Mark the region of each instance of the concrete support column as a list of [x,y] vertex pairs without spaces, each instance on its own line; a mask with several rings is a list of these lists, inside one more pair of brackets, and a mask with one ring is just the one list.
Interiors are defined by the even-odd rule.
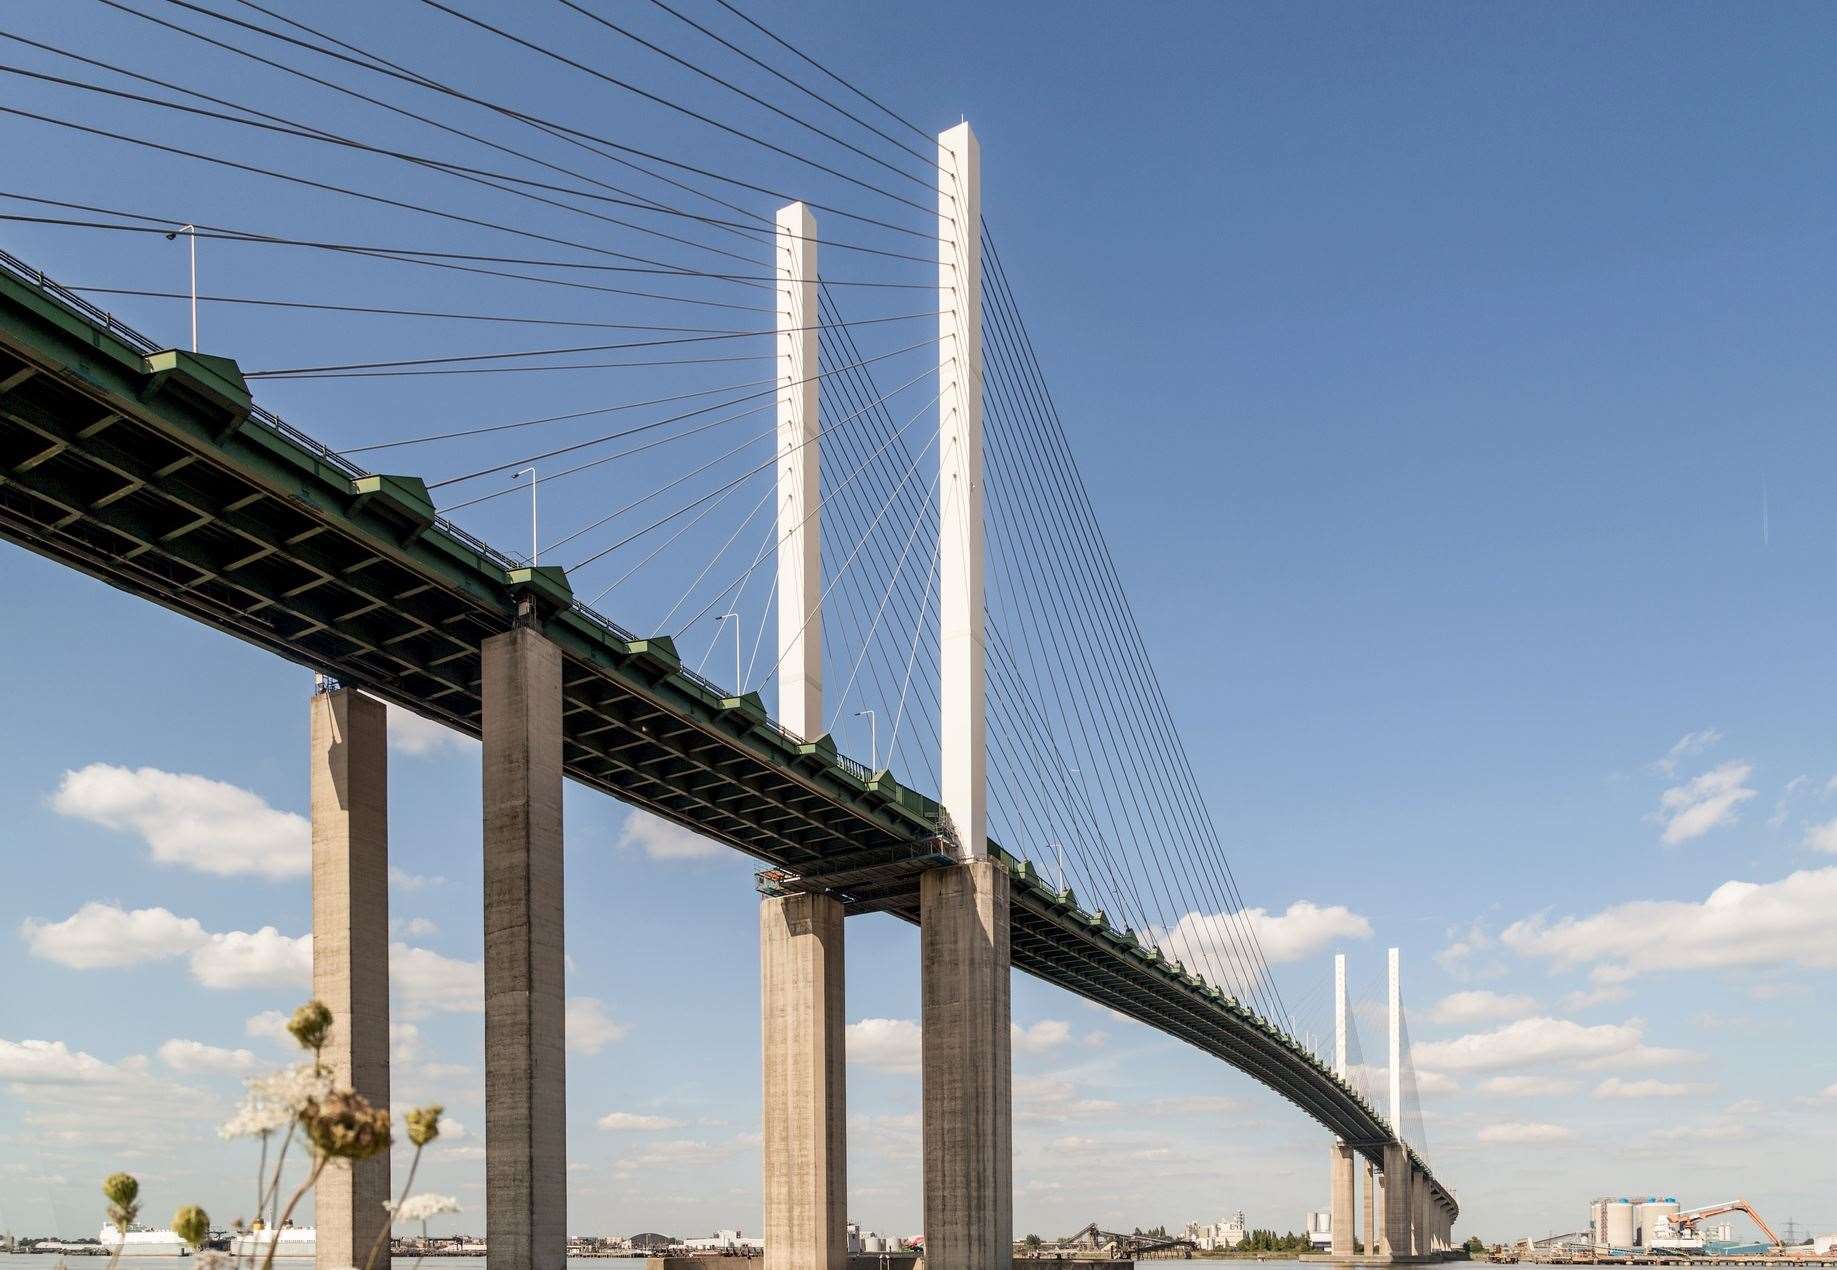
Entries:
[[[314,996],[330,1008],[335,1022],[323,1058],[338,1080],[380,1107],[390,1106],[388,837],[386,712],[382,703],[347,689],[315,693],[310,706],[310,781]],[[386,1224],[386,1204],[392,1200],[390,1160],[387,1152],[352,1167],[327,1171],[316,1190],[317,1266],[324,1270],[361,1265]]]
[[1012,1254],[1009,878],[1002,867],[989,859],[977,859],[923,873],[921,882],[923,1182],[926,1265],[933,1270],[1008,1270]]
[[1390,1257],[1393,1251],[1389,1237],[1388,1225],[1385,1216],[1388,1211],[1388,1173],[1378,1173],[1374,1191],[1376,1211],[1376,1241],[1374,1245],[1379,1255]]
[[1385,1173],[1383,1226],[1386,1252],[1395,1257],[1410,1256],[1413,1248],[1410,1211],[1411,1201],[1411,1173],[1413,1169],[1403,1144],[1390,1141],[1384,1148]]
[[829,896],[797,895],[764,898],[760,918],[762,1033],[765,1270],[845,1270],[847,1261],[844,964],[844,915],[841,903]]
[[1411,1173],[1411,1194],[1410,1217],[1413,1251],[1418,1256],[1427,1256],[1432,1248],[1428,1226],[1429,1196],[1425,1178],[1419,1170]]
[[1355,1173],[1353,1148],[1347,1143],[1336,1141],[1330,1147],[1330,1174],[1331,1180],[1330,1219],[1331,1253],[1337,1257],[1352,1257],[1354,1250]]
[[562,1270],[566,1252],[566,1187],[562,783],[562,661],[559,649],[536,630],[521,626],[482,644],[485,979],[486,1212],[490,1270]]
[[1368,1257],[1375,1256],[1378,1248],[1375,1214],[1375,1168],[1367,1161],[1364,1165],[1364,1186],[1361,1191],[1362,1239],[1363,1254]]

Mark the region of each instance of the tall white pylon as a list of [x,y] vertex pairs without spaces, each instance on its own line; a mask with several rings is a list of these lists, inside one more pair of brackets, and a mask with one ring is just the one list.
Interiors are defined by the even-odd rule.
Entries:
[[1390,1115],[1393,1134],[1399,1142],[1403,1140],[1402,1047],[1402,1013],[1400,975],[1400,949],[1393,947],[1388,950],[1388,987],[1389,1043],[1388,1062]]
[[823,732],[820,513],[820,466],[819,317],[816,222],[802,202],[782,207],[776,215],[777,321],[777,524],[778,666],[780,722],[795,735],[811,741]]
[[960,859],[974,859],[986,856],[985,611],[984,577],[980,184],[979,145],[967,122],[939,134],[939,409],[941,784],[942,802],[956,834]]
[[1335,1032],[1334,1055],[1334,1072],[1344,1081],[1348,1076],[1348,1035],[1347,962],[1345,954],[1335,954],[1334,972]]

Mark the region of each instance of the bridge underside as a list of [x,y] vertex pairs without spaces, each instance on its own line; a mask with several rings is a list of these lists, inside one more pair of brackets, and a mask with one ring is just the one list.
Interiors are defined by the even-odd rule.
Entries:
[[[0,537],[475,737],[481,729],[480,644],[521,620],[537,622],[564,655],[564,762],[568,776],[762,860],[770,888],[830,892],[853,913],[880,911],[917,922],[919,874],[947,862],[935,802],[838,754],[829,738],[808,744],[776,727],[755,695],[735,698],[683,667],[668,639],[641,639],[573,601],[560,570],[528,569],[438,518],[419,480],[368,474],[253,406],[233,362],[159,349],[0,256]],[[1048,887],[1028,865],[992,848],[1012,874],[1012,963],[1030,974],[1196,1045],[1274,1089],[1379,1165],[1390,1131],[1373,1108],[1275,1027]],[[1441,1185],[1431,1182],[1437,1201],[1453,1207]]]

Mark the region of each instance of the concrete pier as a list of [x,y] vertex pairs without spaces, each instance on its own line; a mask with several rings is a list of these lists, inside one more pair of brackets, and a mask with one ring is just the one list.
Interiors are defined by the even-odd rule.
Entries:
[[1007,1270],[1012,1252],[1009,878],[998,864],[985,858],[929,871],[921,877],[922,1077],[924,1225],[928,1266],[936,1270]]
[[1331,1144],[1330,1153],[1331,1194],[1330,1213],[1331,1252],[1334,1256],[1350,1258],[1354,1255],[1354,1241],[1355,1181],[1353,1148],[1347,1143],[1336,1141]]
[[844,964],[844,915],[841,903],[827,896],[791,895],[762,899],[760,919],[763,1098],[763,1175],[765,1270],[845,1270],[847,1263]]
[[486,1202],[490,1270],[562,1270],[566,1252],[566,1186],[562,784],[562,658],[557,648],[533,628],[521,627],[483,642],[482,687],[485,948]]
[[1378,1247],[1375,1212],[1376,1171],[1368,1161],[1363,1164],[1364,1184],[1360,1194],[1362,1222],[1362,1244],[1363,1254],[1368,1257],[1374,1256]]
[[[352,1088],[378,1106],[390,1106],[388,828],[386,711],[382,703],[347,689],[315,693],[310,706],[310,786],[314,996],[333,1011],[333,1030],[322,1055],[338,1083]],[[327,1171],[316,1188],[317,1266],[323,1270],[362,1265],[386,1224],[386,1204],[392,1200],[390,1158],[387,1152],[349,1168]]]
[[1384,1200],[1383,1225],[1384,1251],[1395,1258],[1414,1254],[1410,1212],[1411,1204],[1411,1173],[1413,1169],[1403,1145],[1393,1141],[1384,1146]]

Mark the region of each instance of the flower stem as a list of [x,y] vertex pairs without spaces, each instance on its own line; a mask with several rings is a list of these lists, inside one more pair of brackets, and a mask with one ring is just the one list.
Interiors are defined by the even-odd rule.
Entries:
[[272,1238],[261,1270],[271,1270],[278,1247],[279,1234],[285,1223],[290,1221],[296,1206],[303,1196],[314,1187],[325,1167],[329,1157],[316,1156],[309,1174],[292,1195],[272,1232]]
[[371,1246],[363,1270],[372,1270],[379,1250],[392,1236],[394,1219],[410,1193],[421,1156],[425,1145],[416,1145],[409,1171],[400,1196],[390,1208],[387,1221]]

